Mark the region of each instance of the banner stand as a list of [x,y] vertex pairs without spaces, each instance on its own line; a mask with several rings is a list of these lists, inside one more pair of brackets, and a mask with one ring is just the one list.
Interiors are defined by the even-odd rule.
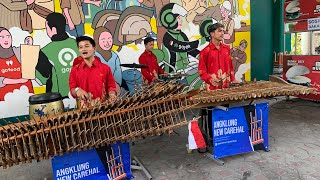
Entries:
[[[218,164],[222,166],[226,163],[220,159],[219,158],[215,159],[213,155],[213,150],[212,152],[213,147],[211,145],[210,148],[211,151],[210,151],[205,154],[206,156],[207,157],[211,159],[217,163]],[[216,106],[213,108],[218,109],[220,109],[226,111],[228,110],[228,108],[224,106]]]
[[[144,166],[141,162],[136,156],[132,155],[131,164],[131,169],[134,170],[140,170],[147,176],[148,180],[149,180],[153,179],[149,172]],[[131,146],[134,146],[134,142],[131,141]]]
[[226,163],[220,159],[215,159],[213,155],[213,153],[208,152],[204,154],[207,155],[205,156],[211,159],[217,163],[218,164],[222,166]]
[[131,169],[134,170],[139,170],[143,171],[143,172],[147,177],[149,180],[153,179],[152,178],[152,177],[148,171],[141,162],[136,156],[133,156],[133,160],[131,160],[136,162],[132,162],[131,165]]
[[205,153],[205,155],[220,165],[224,165],[224,161],[221,160],[223,157],[251,152],[258,150],[263,150],[269,153],[268,142],[268,103],[251,104],[255,101],[251,101],[250,103],[246,102],[237,103],[228,105],[228,107],[223,106],[219,106],[204,108],[202,110],[202,121],[199,122],[199,126],[204,130],[204,134],[207,141],[209,152]]
[[[213,140],[210,136],[209,131],[209,125],[208,120],[209,122],[208,109],[206,108],[202,108],[202,110],[206,110],[207,111],[206,115],[202,115],[203,121],[202,119],[201,125],[199,125],[206,133],[206,139],[210,142],[213,142]],[[226,163],[220,159],[215,159],[213,155],[213,147],[210,143],[208,144],[207,144],[209,151],[205,153],[205,156],[209,158],[218,164],[222,166]],[[229,108],[222,106],[216,106],[212,108],[215,108],[223,110],[227,110]]]

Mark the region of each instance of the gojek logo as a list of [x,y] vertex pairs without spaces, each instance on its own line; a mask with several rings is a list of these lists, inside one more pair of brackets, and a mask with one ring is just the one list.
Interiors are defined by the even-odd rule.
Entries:
[[320,61],[316,62],[315,61],[315,66],[312,67],[312,70],[315,71],[320,71]]
[[61,64],[61,65],[66,66],[61,68],[61,73],[69,73],[71,70],[71,66],[72,68],[74,58],[78,57],[77,56],[76,52],[73,49],[69,48],[65,48],[61,50],[58,55],[58,59]]
[[9,67],[13,65],[13,61],[11,60],[7,60],[6,62],[7,68],[0,69],[2,70],[0,71],[4,74],[8,72],[17,72],[21,71],[21,68],[19,67],[13,67],[15,68]]

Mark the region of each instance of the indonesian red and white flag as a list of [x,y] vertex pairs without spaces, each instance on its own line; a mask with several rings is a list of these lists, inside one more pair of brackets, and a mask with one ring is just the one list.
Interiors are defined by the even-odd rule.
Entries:
[[206,144],[200,129],[198,125],[198,121],[197,120],[193,120],[189,122],[188,127],[189,131],[188,142],[189,149],[191,149],[206,148]]

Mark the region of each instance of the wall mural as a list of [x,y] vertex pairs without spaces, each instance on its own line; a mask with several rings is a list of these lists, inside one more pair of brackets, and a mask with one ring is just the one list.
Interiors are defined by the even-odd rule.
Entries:
[[[156,47],[154,51],[160,65],[169,73],[176,73],[181,72],[189,75],[180,80],[192,87],[199,87],[202,83],[197,73],[199,53],[208,43],[209,39],[206,30],[209,25],[215,22],[222,22],[226,28],[224,42],[230,46],[237,79],[243,81],[250,80],[250,0],[103,0],[99,1],[89,0],[1,0],[0,5],[0,96],[0,118],[19,116],[28,114],[28,100],[29,96],[46,92],[60,92],[64,98],[65,107],[73,108],[77,102],[70,95],[68,84],[69,74],[73,63],[73,59],[79,55],[75,40],[75,36],[87,35],[93,37],[97,44],[97,50],[96,54],[103,62],[111,67],[117,84],[117,92],[122,93],[134,89],[134,69],[120,67],[121,63],[138,63],[138,59],[144,50],[143,40],[147,35],[154,38]],[[141,72],[136,72],[136,78],[138,82],[142,82]]]

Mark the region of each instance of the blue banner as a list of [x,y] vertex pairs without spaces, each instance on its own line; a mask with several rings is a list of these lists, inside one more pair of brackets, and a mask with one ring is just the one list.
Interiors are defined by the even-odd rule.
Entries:
[[55,156],[52,160],[52,167],[55,180],[79,180],[77,179],[86,180],[105,180],[120,179],[124,177],[127,179],[131,179],[134,178],[131,171],[131,164],[130,147],[129,143],[124,143],[118,142],[113,144],[108,148],[105,146],[95,149],[65,154],[62,156]]
[[55,180],[75,180],[79,179],[84,180],[111,180],[108,175],[95,149],[91,150],[77,152],[74,152],[60,156],[55,156],[52,160],[52,167]]
[[129,179],[133,179],[134,177],[131,170],[131,160],[130,147],[129,143],[124,143],[118,142],[116,143],[111,145],[111,146],[114,150],[115,156],[119,156],[118,147],[120,147],[120,152],[122,156],[122,162],[124,166],[124,170],[126,174],[126,178]]
[[260,103],[262,104],[251,105],[240,107],[229,108],[227,111],[219,109],[213,109],[212,114],[212,128],[213,138],[214,158],[219,158],[227,156],[250,152],[254,151],[256,149],[261,149],[268,150],[268,103]]

